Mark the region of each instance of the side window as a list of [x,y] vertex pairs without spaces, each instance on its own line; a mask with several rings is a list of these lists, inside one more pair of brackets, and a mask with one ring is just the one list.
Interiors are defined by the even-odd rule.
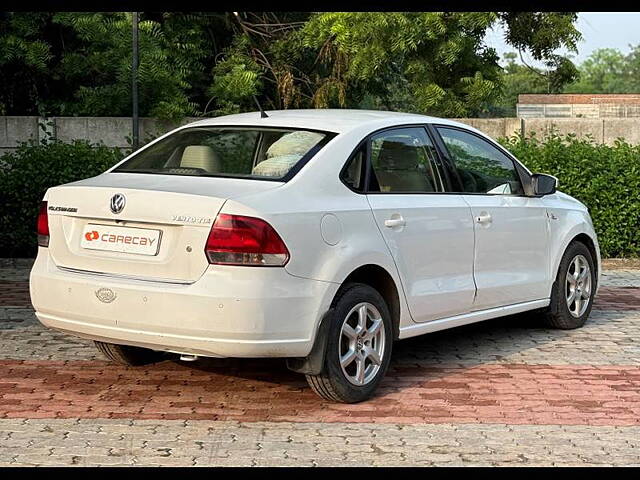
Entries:
[[522,185],[513,161],[490,143],[477,136],[457,129],[437,127],[439,133],[448,150],[449,154],[455,165],[463,185],[464,193],[503,194],[523,194]]
[[423,128],[417,127],[410,127],[386,131],[372,137],[370,141],[371,151],[371,176],[369,184],[369,191],[390,192],[415,192],[419,193],[440,192],[444,190],[443,186],[442,175],[435,161],[435,148]]
[[346,167],[343,171],[341,177],[344,182],[357,192],[364,192],[364,181],[365,151],[364,147],[361,147],[350,159]]

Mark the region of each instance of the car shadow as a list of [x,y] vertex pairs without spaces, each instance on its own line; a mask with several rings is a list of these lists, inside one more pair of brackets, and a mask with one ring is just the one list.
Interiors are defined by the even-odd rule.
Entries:
[[[413,383],[418,384],[443,374],[428,367],[456,366],[468,368],[482,364],[500,362],[509,357],[516,357],[531,348],[539,348],[546,343],[562,337],[564,332],[546,328],[540,314],[533,312],[526,312],[432,333],[400,341],[394,343],[392,357],[387,375],[382,383],[377,396],[396,390],[393,385],[395,373],[407,367],[419,368],[418,376]],[[183,366],[204,373],[219,374],[247,381],[252,385],[259,384],[263,387],[270,385],[289,391],[311,392],[303,375],[288,370],[283,359],[249,359],[227,358],[221,359],[201,357],[198,361],[189,363],[176,360],[171,360]],[[402,388],[407,388],[407,383],[402,381]]]

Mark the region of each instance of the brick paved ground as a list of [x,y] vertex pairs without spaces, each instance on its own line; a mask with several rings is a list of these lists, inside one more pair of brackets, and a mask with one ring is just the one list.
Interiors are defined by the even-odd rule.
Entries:
[[502,465],[640,465],[640,270],[624,265],[605,271],[592,316],[584,328],[570,331],[545,330],[534,315],[507,317],[396,343],[392,365],[378,395],[370,402],[348,406],[323,402],[310,391],[302,377],[286,370],[282,361],[208,359],[187,365],[170,360],[142,368],[126,368],[108,364],[94,349],[90,342],[45,329],[35,319],[28,300],[28,260],[0,260],[0,465]]

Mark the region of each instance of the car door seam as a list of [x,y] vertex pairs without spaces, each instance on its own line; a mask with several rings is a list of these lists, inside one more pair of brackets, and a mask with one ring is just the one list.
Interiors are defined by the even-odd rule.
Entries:
[[465,198],[464,194],[461,194],[460,196],[469,209],[470,218],[472,222],[473,228],[473,250],[472,273],[472,277],[474,285],[474,295],[472,303],[472,309],[477,297],[478,292],[478,288],[476,280],[475,270],[477,250],[476,245],[477,240],[476,237],[476,223],[474,220],[473,210],[471,206]]
[[380,235],[382,241],[386,248],[389,255],[390,256],[396,270],[396,273],[399,280],[400,286],[402,290],[405,302],[405,305],[409,314],[409,316],[414,323],[418,323],[414,318],[409,306],[409,301],[407,297],[407,293],[405,288],[404,281],[401,274],[395,258],[388,243],[384,237],[384,235],[376,218],[371,203],[370,203],[368,194],[365,194],[365,197],[369,206],[370,215],[372,220],[376,227]]

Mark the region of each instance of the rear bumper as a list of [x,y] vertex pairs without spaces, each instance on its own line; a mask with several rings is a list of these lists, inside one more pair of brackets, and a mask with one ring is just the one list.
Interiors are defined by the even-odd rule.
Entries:
[[[160,350],[208,356],[235,357],[303,357],[310,353],[320,319],[329,307],[339,285],[292,276],[282,268],[261,268],[222,266],[211,266],[199,280],[191,284],[173,284],[68,272],[55,266],[46,248],[41,248],[30,275],[30,291],[37,318],[46,326],[81,337],[113,343],[138,346]],[[109,304],[99,300],[96,292],[102,288],[111,289],[116,296]]]

